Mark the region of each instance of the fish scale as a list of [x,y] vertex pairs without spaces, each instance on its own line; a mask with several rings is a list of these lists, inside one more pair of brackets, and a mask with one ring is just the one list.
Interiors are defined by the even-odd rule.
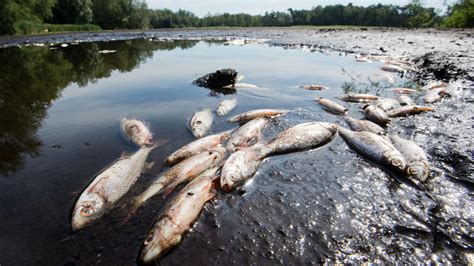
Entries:
[[[142,171],[149,154],[157,145],[142,148],[132,155],[120,159],[104,170],[97,175],[94,180],[84,191],[78,199],[75,205],[71,222],[75,230],[80,229],[99,218],[116,203],[119,199],[123,197],[136,182]],[[82,214],[86,208],[89,214],[87,215]]]
[[331,139],[337,131],[337,126],[333,124],[324,122],[311,122],[297,125],[284,131],[266,145],[260,149],[260,153],[259,157],[262,158],[273,154],[289,152],[297,150],[303,150],[317,147],[325,143]]

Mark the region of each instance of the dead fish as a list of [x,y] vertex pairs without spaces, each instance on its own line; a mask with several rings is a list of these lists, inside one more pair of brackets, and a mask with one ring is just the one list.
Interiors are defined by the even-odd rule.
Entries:
[[434,109],[430,107],[422,106],[418,106],[414,105],[412,106],[405,106],[387,111],[387,115],[390,117],[398,117],[410,115],[415,114],[417,114],[428,111],[434,111]]
[[341,115],[347,114],[348,110],[348,109],[341,105],[337,103],[327,99],[320,98],[315,100],[326,109],[331,112],[338,114],[343,114]]
[[257,110],[253,110],[242,113],[237,115],[233,117],[228,120],[230,122],[246,122],[256,118],[265,117],[272,117],[282,115],[288,113],[288,110],[265,109],[259,109]]
[[313,84],[309,85],[301,85],[298,87],[303,88],[307,90],[326,90],[330,88],[325,86],[320,85],[316,85]]
[[355,60],[358,62],[372,62],[372,60],[368,57],[363,55],[359,55],[355,57]]
[[371,105],[365,105],[363,108],[366,117],[370,120],[378,124],[383,126],[390,122],[390,120],[386,112],[383,110],[375,106]]
[[347,102],[368,102],[378,100],[379,98],[380,97],[368,94],[355,94],[349,93],[351,94],[345,94],[338,97],[340,99]]
[[206,108],[199,112],[196,112],[192,119],[191,119],[189,124],[193,134],[196,138],[200,138],[204,136],[209,130],[212,124],[213,120],[213,116],[210,110],[211,109]]
[[184,146],[173,153],[166,158],[165,162],[170,165],[173,165],[183,160],[200,153],[215,148],[225,140],[229,139],[232,130],[230,131],[226,131],[219,134],[210,135],[194,141]]
[[220,181],[220,186],[223,191],[230,192],[235,186],[244,182],[249,179],[254,175],[258,168],[261,162],[258,155],[258,147],[253,147],[249,148],[243,149],[237,151],[230,156],[224,164],[222,169]]
[[98,52],[101,54],[105,54],[114,53],[117,51],[115,50],[102,50]]
[[230,89],[230,88],[237,89],[247,89],[260,88],[257,85],[245,83],[236,83],[234,84],[228,85],[223,87],[223,88]]
[[275,154],[280,154],[289,152],[306,150],[318,147],[332,140],[337,131],[337,127],[335,124],[323,122],[311,122],[297,125],[282,132],[270,142],[259,149],[259,158],[263,158]]
[[133,213],[150,198],[162,192],[166,195],[170,193],[177,185],[186,181],[194,178],[208,169],[216,166],[221,162],[225,155],[225,149],[222,147],[216,147],[215,149],[203,152],[193,156],[177,164],[156,178],[146,190],[138,196],[133,199],[132,204],[132,209],[128,212]]
[[104,215],[107,211],[111,209],[120,198],[127,193],[130,188],[134,185],[140,175],[146,167],[146,161],[150,152],[157,147],[166,143],[165,141],[147,147],[143,147],[133,154],[128,156],[123,156],[99,173],[82,193],[76,203],[73,211],[71,223],[73,230],[78,230],[83,228]]
[[385,64],[379,68],[381,69],[381,70],[389,72],[394,72],[398,73],[399,72],[403,72],[406,70],[400,66],[389,64]]
[[261,132],[267,123],[267,120],[264,118],[257,118],[248,122],[234,132],[231,136],[228,142],[226,147],[228,151],[233,152],[240,148],[249,147],[258,143],[261,137]]
[[412,94],[416,92],[416,90],[415,89],[403,88],[391,88],[393,89],[389,89],[387,90],[402,94]]
[[423,98],[424,102],[428,103],[432,103],[436,102],[441,99],[444,94],[446,94],[446,90],[443,88],[436,88],[427,92],[427,93]]
[[135,119],[131,119],[123,118],[121,121],[120,125],[123,132],[128,138],[129,139],[137,145],[140,146],[148,145],[152,144],[152,135],[150,131],[143,121],[142,123],[142,121]]
[[413,177],[422,182],[425,182],[429,174],[430,166],[427,156],[424,150],[420,147],[414,142],[410,140],[404,139],[396,135],[389,136],[390,137],[394,146],[399,150],[404,157],[407,163],[406,174],[411,177]]
[[427,84],[427,85],[422,88],[425,90],[430,90],[440,88],[445,88],[449,85],[447,83],[440,81],[438,82],[431,82]]
[[367,120],[361,120],[355,119],[351,117],[345,117],[345,120],[352,130],[357,131],[366,131],[381,135],[383,135],[386,133],[384,129],[378,125],[374,123]]
[[404,157],[393,145],[389,140],[375,133],[365,131],[357,132],[340,127],[338,128],[339,134],[350,147],[365,157],[383,166],[402,172],[405,170],[406,164]]
[[400,103],[398,100],[391,98],[384,98],[386,99],[382,99],[377,102],[377,107],[383,110],[383,111],[387,111],[393,109],[398,108],[400,107]]
[[237,104],[237,99],[227,99],[229,100],[224,100],[219,103],[216,109],[216,112],[218,116],[224,116],[235,108]]
[[184,233],[189,230],[194,222],[198,217],[207,201],[211,200],[216,194],[213,188],[213,181],[218,178],[214,169],[210,169],[194,179],[181,190],[171,201],[167,203],[160,215],[158,220],[148,233],[141,250],[139,261],[144,264],[150,264],[156,261],[169,250],[180,242]]
[[412,105],[416,104],[414,102],[409,96],[405,95],[400,95],[398,99],[400,103],[400,105]]

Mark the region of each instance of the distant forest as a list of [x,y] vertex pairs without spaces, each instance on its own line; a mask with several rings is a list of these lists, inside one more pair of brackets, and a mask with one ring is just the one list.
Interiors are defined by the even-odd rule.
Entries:
[[339,5],[317,6],[309,10],[298,10],[290,9],[286,12],[267,12],[263,15],[235,14],[210,14],[201,18],[189,11],[181,10],[174,12],[168,9],[153,10],[148,7],[145,1],[141,0],[0,0],[0,34],[25,34],[58,31],[91,30],[108,29],[140,29],[163,28],[202,27],[262,27],[308,25],[320,26],[331,25],[375,26],[392,27],[457,27],[472,28],[474,24],[474,0],[461,0],[449,7],[447,15],[439,15],[434,8],[424,8],[419,0],[414,0],[404,6],[378,4],[365,7],[351,5]]

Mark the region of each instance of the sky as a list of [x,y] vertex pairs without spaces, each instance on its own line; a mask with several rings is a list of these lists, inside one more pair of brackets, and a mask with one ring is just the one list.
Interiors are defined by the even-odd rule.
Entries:
[[[289,8],[298,9],[310,9],[314,6],[321,5],[345,4],[352,3],[355,5],[366,6],[380,3],[385,4],[404,5],[411,1],[407,0],[292,0],[294,1],[286,0],[146,0],[150,8],[157,9],[167,8],[175,11],[179,9],[182,9],[190,11],[201,17],[209,13],[222,13],[226,12],[231,13],[238,13],[242,12],[255,15],[256,14],[262,14],[266,11],[285,11]],[[457,0],[422,0],[422,5],[437,8],[443,10],[447,9],[443,3],[447,2],[449,5]]]

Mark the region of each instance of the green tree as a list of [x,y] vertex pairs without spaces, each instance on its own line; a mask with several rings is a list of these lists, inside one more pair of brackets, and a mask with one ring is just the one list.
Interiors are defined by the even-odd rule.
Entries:
[[92,9],[93,5],[92,0],[59,0],[53,10],[53,17],[50,21],[54,23],[67,24],[84,24],[91,23],[93,19],[93,14]]
[[0,34],[13,34],[18,32],[27,33],[31,27],[42,27],[41,23],[52,16],[52,7],[56,4],[56,0],[0,0]]
[[462,0],[450,7],[448,11],[448,16],[444,19],[443,24],[444,27],[470,28],[474,27],[474,0]]
[[409,27],[430,27],[435,25],[436,20],[437,16],[434,8],[423,8],[420,0],[412,0],[412,2],[404,7],[406,11],[408,16],[407,25]]

